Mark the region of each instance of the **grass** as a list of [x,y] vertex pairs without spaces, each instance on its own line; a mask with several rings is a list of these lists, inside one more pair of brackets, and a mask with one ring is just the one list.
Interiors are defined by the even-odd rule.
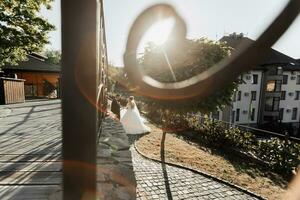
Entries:
[[[205,172],[222,179],[247,189],[268,199],[273,200],[281,199],[282,195],[286,190],[288,182],[285,178],[256,163],[251,163],[247,160],[227,153],[227,154],[217,150],[210,149],[180,138],[173,134],[167,134],[165,142],[165,160],[168,162],[182,165],[191,168]],[[154,125],[150,124],[152,131],[151,133],[141,138],[137,143],[138,149],[143,153],[154,159],[160,159],[160,148],[162,135],[162,131]]]

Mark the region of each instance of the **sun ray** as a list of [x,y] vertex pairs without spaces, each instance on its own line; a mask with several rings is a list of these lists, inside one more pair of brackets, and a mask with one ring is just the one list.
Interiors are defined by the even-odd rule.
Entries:
[[171,64],[170,63],[169,59],[166,52],[163,50],[163,53],[166,60],[168,66],[172,75],[174,83],[175,82],[177,82],[177,80],[174,72]]

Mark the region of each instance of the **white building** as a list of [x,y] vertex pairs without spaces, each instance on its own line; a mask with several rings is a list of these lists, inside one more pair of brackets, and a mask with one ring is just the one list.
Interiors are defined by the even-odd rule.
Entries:
[[299,113],[300,109],[300,71],[284,71],[283,74],[283,80],[281,88],[281,98],[279,107],[280,117],[280,121],[281,119],[283,123],[299,123],[300,121],[300,117]]
[[[279,52],[273,49],[272,49],[269,57],[260,65],[253,70],[243,74],[239,77],[240,81],[239,85],[232,98],[232,105],[226,108],[225,111],[221,111],[213,114],[213,117],[222,120],[237,124],[247,125],[257,127],[264,127],[278,129],[278,127],[289,127],[292,131],[293,134],[298,134],[298,131],[300,119],[300,65],[298,61]],[[222,41],[227,41],[229,45],[235,48],[242,42],[251,42],[251,40],[240,35],[222,37]]]
[[241,75],[239,79],[243,80],[239,85],[239,86],[232,99],[233,100],[232,105],[232,111],[230,116],[230,120],[232,123],[247,124],[257,124],[259,120],[258,116],[260,103],[261,88],[262,80],[262,76],[263,72],[257,70]]

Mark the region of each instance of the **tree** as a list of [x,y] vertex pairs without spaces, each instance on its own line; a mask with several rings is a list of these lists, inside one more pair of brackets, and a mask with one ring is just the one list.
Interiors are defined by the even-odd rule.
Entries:
[[[171,82],[182,81],[206,70],[229,56],[232,49],[224,43],[210,40],[205,38],[201,38],[196,40],[186,40],[183,44],[179,46],[174,41],[163,47],[150,43],[146,47],[143,55],[139,60],[141,68],[142,67],[146,74],[159,81],[164,82]],[[163,113],[164,121],[170,122],[174,122],[174,118],[184,115],[190,112],[199,112],[206,113],[214,111],[218,108],[222,108],[225,104],[230,104],[233,91],[237,86],[237,82],[234,82],[217,91],[211,96],[191,102],[175,103],[162,101],[148,97],[143,97],[143,99],[149,107],[149,112]]]
[[128,80],[125,73],[123,69],[123,67],[117,67],[110,63],[109,65],[108,63],[108,90],[112,92],[121,93],[126,93],[130,91],[127,91],[128,85]]
[[33,52],[41,52],[44,45],[48,43],[48,38],[47,36],[48,32],[54,30],[54,26],[49,23],[50,22],[37,15],[43,5],[48,9],[51,9],[50,4],[53,0],[1,0],[0,3],[0,67],[8,63],[11,64],[17,64],[18,61],[25,60],[27,55]]
[[47,57],[46,62],[50,63],[51,64],[60,64],[61,60],[61,52],[56,50],[46,50],[44,54]]

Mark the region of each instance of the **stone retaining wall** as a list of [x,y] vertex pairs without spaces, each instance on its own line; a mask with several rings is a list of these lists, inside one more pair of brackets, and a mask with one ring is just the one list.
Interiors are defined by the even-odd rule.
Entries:
[[98,175],[97,179],[98,185],[98,190],[100,193],[100,199],[113,200],[117,199],[124,200],[136,200],[136,180],[134,174],[131,154],[130,149],[130,144],[121,123],[110,118],[106,118],[103,123],[103,127],[99,142],[97,159],[98,165]]

